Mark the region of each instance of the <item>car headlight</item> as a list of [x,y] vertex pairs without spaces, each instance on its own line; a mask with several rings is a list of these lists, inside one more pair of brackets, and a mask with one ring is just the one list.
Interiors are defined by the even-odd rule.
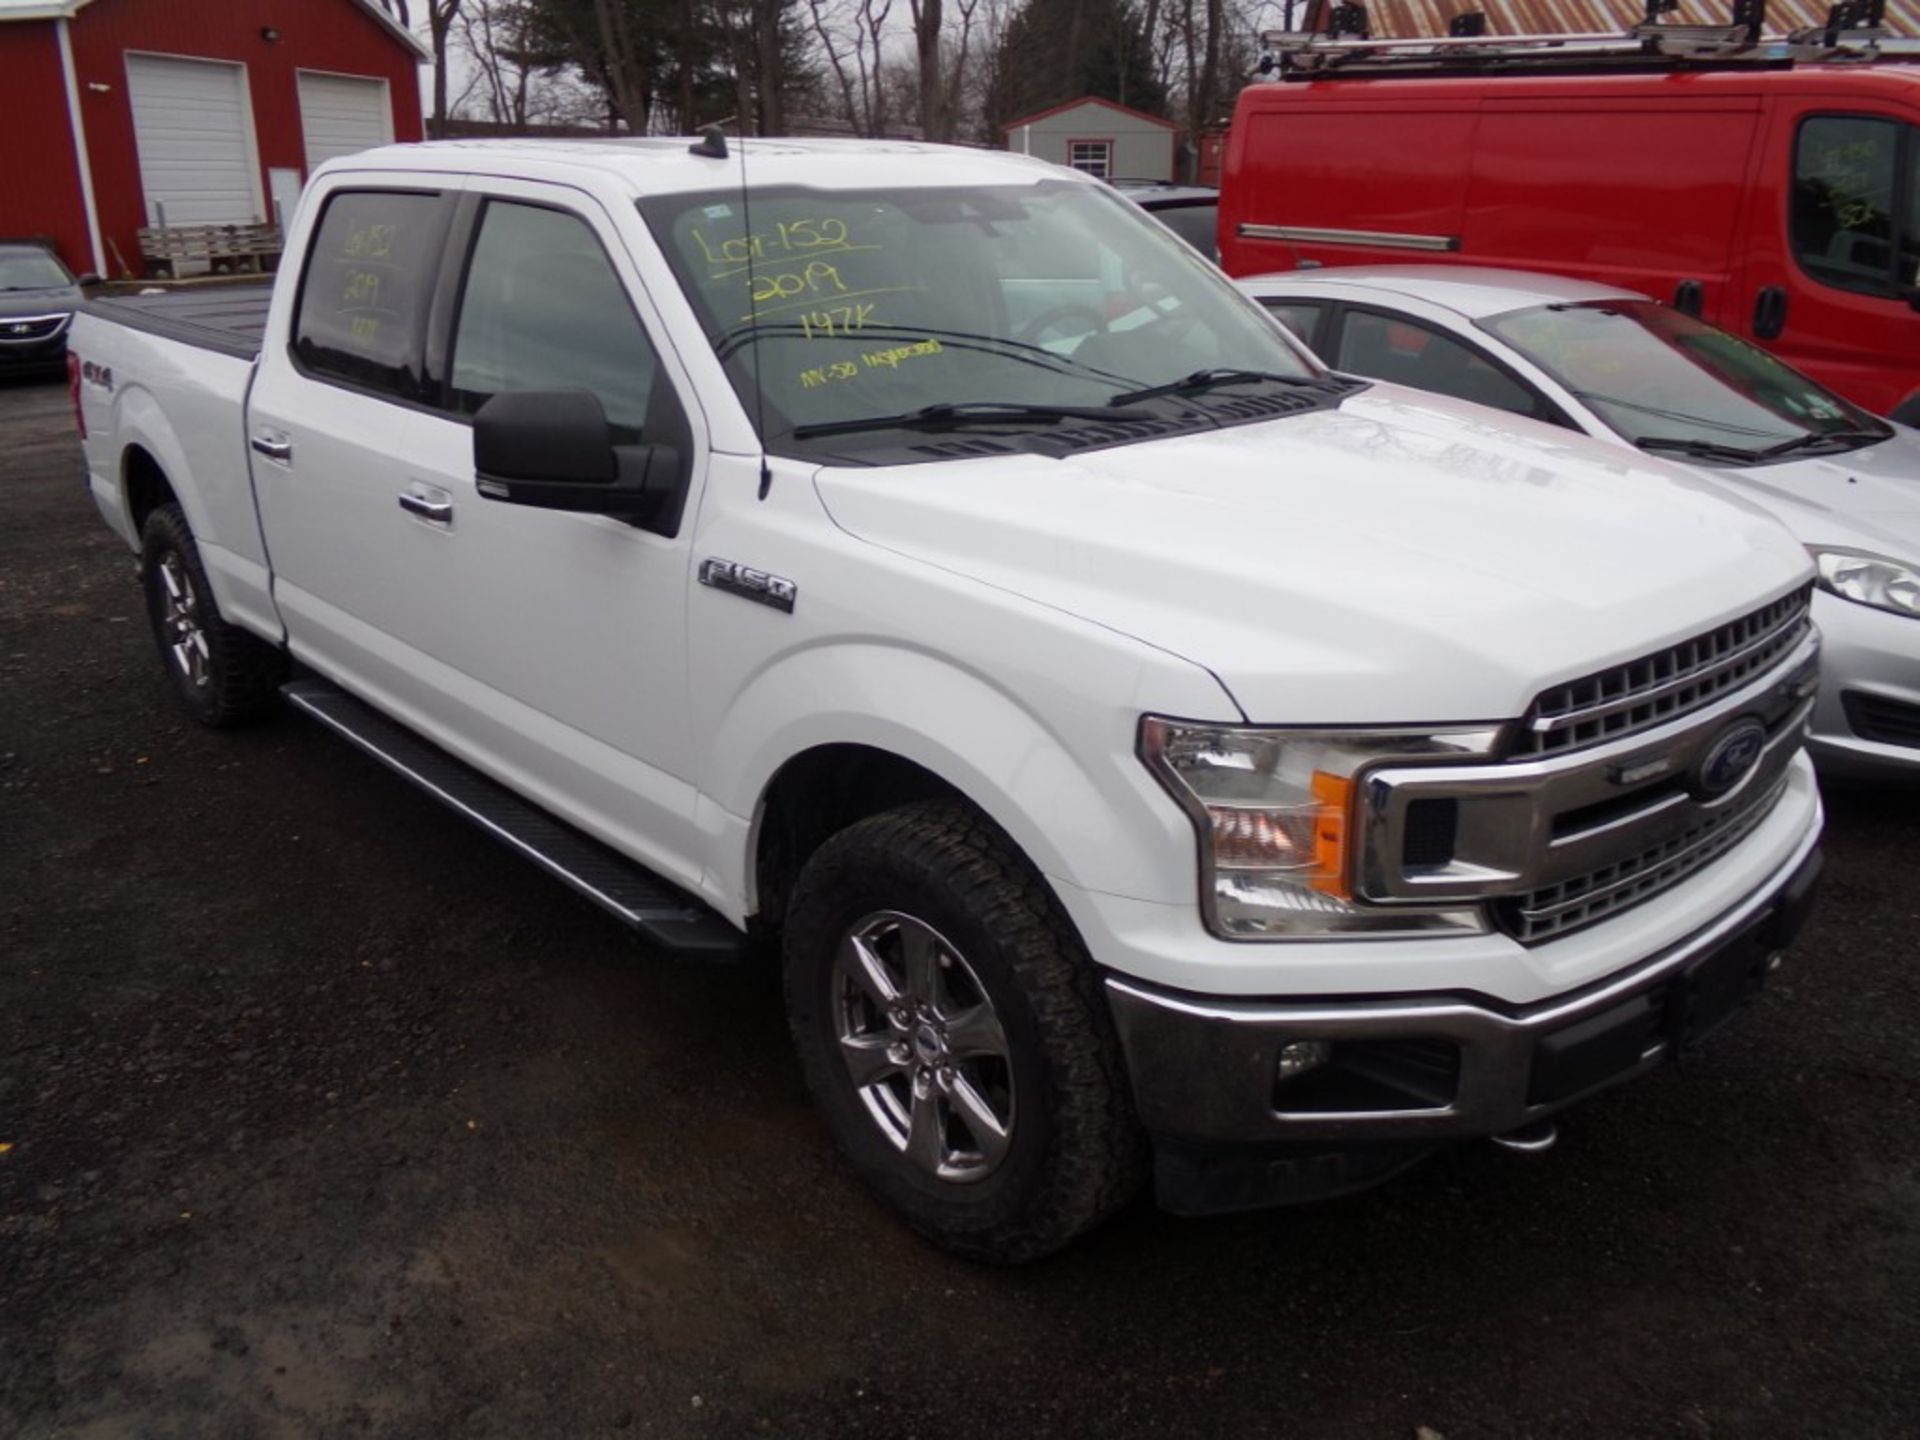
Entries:
[[1146,716],[1140,731],[1140,756],[1194,821],[1199,839],[1202,907],[1209,930],[1223,938],[1242,940],[1482,931],[1487,925],[1479,906],[1429,909],[1377,906],[1355,899],[1352,886],[1358,838],[1356,809],[1362,772],[1376,762],[1406,757],[1470,757],[1491,754],[1498,730],[1487,726],[1440,730],[1327,731],[1205,725]]
[[1907,616],[1920,616],[1920,569],[1908,564],[1863,552],[1834,549],[1813,549],[1820,587],[1841,598]]

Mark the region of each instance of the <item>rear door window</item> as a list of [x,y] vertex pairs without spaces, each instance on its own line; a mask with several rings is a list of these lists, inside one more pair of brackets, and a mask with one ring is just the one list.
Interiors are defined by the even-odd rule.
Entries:
[[1293,334],[1324,360],[1328,359],[1322,344],[1321,330],[1326,308],[1321,303],[1277,298],[1262,298],[1260,303]]
[[1446,395],[1533,418],[1550,418],[1546,399],[1472,347],[1417,321],[1370,311],[1350,309],[1344,315],[1333,365],[1335,369]]
[[494,395],[505,391],[585,389],[599,397],[618,443],[635,443],[643,429],[658,367],[657,353],[632,308],[623,283],[590,224],[577,215],[540,206],[496,200],[486,204],[470,261],[453,342],[450,376],[455,407],[470,414]]
[[1792,246],[1802,268],[1814,279],[1837,288],[1875,295],[1897,295],[1920,282],[1920,130],[1885,118],[1851,115],[1809,117],[1801,126],[1796,139],[1790,219]]
[[428,403],[435,401],[422,361],[426,323],[450,210],[446,197],[436,193],[380,191],[338,191],[329,197],[308,253],[294,326],[293,353],[298,364],[312,375],[409,402]]

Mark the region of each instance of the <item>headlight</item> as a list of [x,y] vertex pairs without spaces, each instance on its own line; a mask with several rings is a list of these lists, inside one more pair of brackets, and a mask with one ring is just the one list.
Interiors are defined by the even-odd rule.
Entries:
[[1920,570],[1901,562],[1865,553],[1843,550],[1813,549],[1821,587],[1841,598],[1908,616],[1920,616]]
[[1227,939],[1279,939],[1339,935],[1371,936],[1439,931],[1481,931],[1486,923],[1478,907],[1433,910],[1370,905],[1354,900],[1351,883],[1355,863],[1357,779],[1374,762],[1400,757],[1475,756],[1490,754],[1497,732],[1487,727],[1446,730],[1319,731],[1198,725],[1149,716],[1142,721],[1140,748],[1144,761],[1193,819],[1200,842],[1202,907],[1210,931]]

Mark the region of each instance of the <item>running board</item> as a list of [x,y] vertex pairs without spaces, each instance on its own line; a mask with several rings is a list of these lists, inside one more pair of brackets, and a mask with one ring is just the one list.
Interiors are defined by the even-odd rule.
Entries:
[[327,681],[305,677],[281,687],[286,700],[631,926],[648,943],[683,956],[732,961],[744,955],[745,938],[736,928],[695,898],[602,843],[554,817]]

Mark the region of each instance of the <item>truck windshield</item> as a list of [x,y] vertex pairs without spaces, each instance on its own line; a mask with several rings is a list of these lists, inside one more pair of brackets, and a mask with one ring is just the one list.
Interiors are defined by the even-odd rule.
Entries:
[[0,291],[55,288],[70,285],[73,279],[59,261],[37,246],[0,247]]
[[1549,305],[1514,311],[1478,322],[1574,391],[1610,428],[1639,447],[1672,453],[1697,444],[1702,458],[1739,461],[1788,457],[1811,450],[1852,448],[1890,436],[1889,428],[1755,346],[1731,334],[1652,301],[1607,301]]
[[751,192],[751,234],[736,190],[653,197],[639,203],[748,410],[765,417],[764,443],[779,452],[876,417],[1019,407],[1027,424],[1045,423],[1047,409],[1104,407],[1120,396],[1212,371],[1257,372],[1258,383],[1316,380],[1325,373],[1217,272],[1136,207],[1092,184],[1047,180],[1040,184],[875,191],[772,187]]

